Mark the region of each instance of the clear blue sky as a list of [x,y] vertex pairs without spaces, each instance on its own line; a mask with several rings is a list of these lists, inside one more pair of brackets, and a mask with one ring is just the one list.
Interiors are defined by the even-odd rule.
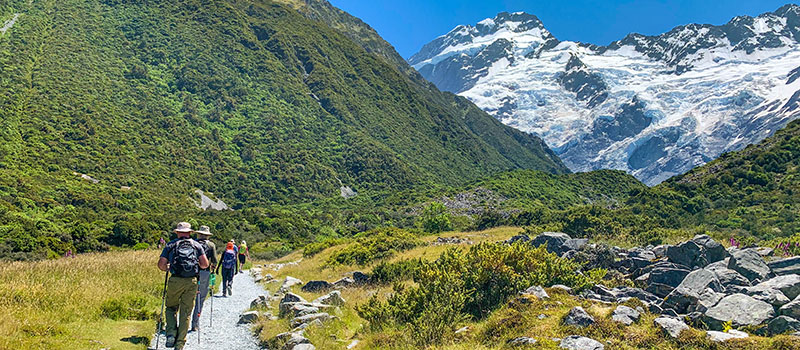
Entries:
[[585,42],[603,45],[622,38],[631,31],[649,35],[662,33],[682,24],[695,23],[723,24],[737,15],[756,15],[775,10],[791,0],[627,0],[480,0],[328,0],[334,5],[363,20],[379,32],[381,36],[394,46],[403,57],[408,58],[429,42],[460,24],[474,24],[485,18],[492,17],[503,11],[513,12],[524,11],[538,16],[547,28],[559,39]]

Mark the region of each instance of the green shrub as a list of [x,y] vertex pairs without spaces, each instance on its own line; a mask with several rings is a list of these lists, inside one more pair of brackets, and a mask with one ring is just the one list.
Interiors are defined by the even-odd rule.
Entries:
[[149,244],[147,243],[141,242],[136,244],[131,248],[134,250],[145,250],[149,249]]
[[385,284],[411,279],[422,263],[422,260],[418,259],[407,259],[389,263],[385,262],[380,263],[372,270],[371,281],[372,283]]
[[305,246],[303,250],[303,257],[311,257],[328,248],[345,243],[348,240],[341,238],[329,238],[320,242],[316,242],[310,243]]
[[605,275],[604,270],[589,270],[584,275],[576,272],[582,267],[579,263],[558,257],[541,247],[534,248],[522,242],[511,245],[496,243],[484,243],[471,247],[468,252],[453,248],[442,253],[438,259],[432,262],[421,261],[414,276],[416,286],[404,289],[396,287],[393,295],[383,303],[375,297],[367,303],[357,307],[357,313],[369,322],[372,329],[383,329],[390,326],[407,327],[421,346],[439,343],[452,336],[452,330],[466,317],[481,319],[506,302],[510,297],[532,285],[550,286],[556,284],[563,284],[578,290],[585,289],[601,279]]
[[394,228],[386,228],[366,232],[363,237],[357,238],[356,242],[333,254],[328,260],[327,265],[348,265],[352,264],[365,265],[376,260],[388,258],[397,252],[407,250],[419,246],[423,244],[414,233],[405,230]]
[[420,225],[425,232],[430,233],[438,233],[452,230],[451,219],[446,207],[441,202],[432,202],[426,207],[424,209],[420,218]]

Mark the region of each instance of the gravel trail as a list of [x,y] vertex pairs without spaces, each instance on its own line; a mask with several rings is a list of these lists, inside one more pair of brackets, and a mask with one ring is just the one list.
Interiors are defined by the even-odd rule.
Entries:
[[[211,296],[206,298],[204,308],[200,320],[200,332],[190,332],[187,336],[185,350],[218,349],[256,350],[260,349],[256,339],[251,330],[249,325],[238,325],[239,315],[249,309],[251,301],[259,296],[265,294],[265,290],[255,282],[248,270],[240,274],[235,275],[233,283],[233,294],[229,297],[222,297],[220,293],[213,297],[213,326],[209,326],[211,314]],[[165,337],[162,333],[158,350],[165,349]],[[150,348],[155,350],[155,337]],[[217,275],[217,283],[221,283],[221,277]],[[200,338],[198,344],[198,333]]]

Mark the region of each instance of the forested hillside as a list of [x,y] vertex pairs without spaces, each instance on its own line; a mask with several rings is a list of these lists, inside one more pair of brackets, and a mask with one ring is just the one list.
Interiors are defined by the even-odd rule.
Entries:
[[[443,93],[417,81],[324,23],[306,18],[286,5],[265,1],[202,1],[45,0],[32,2],[10,1],[0,9],[3,22],[18,13],[18,21],[0,37],[0,117],[3,127],[0,132],[0,254],[52,254],[80,246],[81,251],[150,240],[180,215],[196,215],[194,189],[212,192],[235,210],[336,199],[344,185],[364,195],[440,185],[458,185],[498,172],[523,168],[563,174],[567,169],[539,139],[504,126],[463,99]],[[260,231],[252,221],[229,224],[242,231]]]

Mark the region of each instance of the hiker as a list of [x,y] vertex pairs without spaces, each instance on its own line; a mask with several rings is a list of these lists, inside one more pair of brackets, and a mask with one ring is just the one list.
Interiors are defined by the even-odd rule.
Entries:
[[217,264],[216,249],[214,243],[209,239],[212,235],[209,227],[204,225],[199,230],[194,232],[197,234],[197,241],[203,246],[205,255],[209,260],[209,267],[200,270],[198,281],[198,299],[192,315],[192,331],[198,331],[199,327],[199,318],[203,309],[204,303],[209,291],[209,285],[211,273],[215,269]]
[[[234,239],[232,239],[231,238],[230,243],[233,244],[233,249],[236,257],[238,257],[239,252],[239,248],[236,244]],[[238,274],[239,272],[239,268],[238,259],[236,265],[236,266],[234,274]]]
[[159,241],[158,247],[159,249],[163,248],[166,243],[163,237],[161,237]]
[[224,296],[228,296],[232,295],[232,283],[237,264],[235,247],[234,243],[228,242],[225,250],[222,254],[219,260],[219,264],[216,269],[216,272],[219,273],[219,269],[222,268],[222,285],[223,289],[222,294]]
[[241,244],[238,251],[238,261],[239,259],[238,273],[241,273],[244,267],[246,260],[249,256],[249,251],[247,246],[246,241],[242,240]]
[[[204,253],[204,249],[202,245],[190,237],[193,231],[189,223],[183,222],[177,224],[174,231],[178,238],[166,244],[158,261],[158,268],[163,271],[169,271],[170,275],[167,284],[165,305],[166,309],[166,346],[181,350],[186,342],[185,338],[188,332],[191,313],[193,308],[198,286],[197,280],[200,270],[209,267],[209,262]],[[180,312],[180,321],[176,317],[178,312]]]

